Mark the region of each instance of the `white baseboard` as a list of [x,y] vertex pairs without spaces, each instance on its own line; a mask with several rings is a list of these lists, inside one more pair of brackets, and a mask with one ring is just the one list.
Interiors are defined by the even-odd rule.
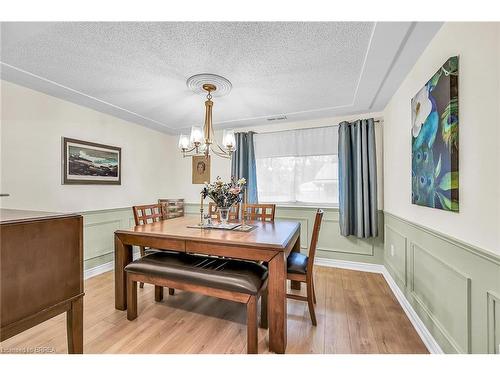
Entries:
[[85,280],[103,273],[110,271],[114,269],[114,261],[110,261],[101,265],[88,269],[84,271],[84,280]]
[[388,270],[384,267],[383,275],[396,298],[405,312],[410,321],[415,328],[420,337],[427,348],[431,354],[444,354],[441,348],[430,332],[420,318],[394,280]]
[[315,258],[315,264],[323,266],[348,269],[367,272],[378,273],[382,274],[402,308],[426,347],[431,354],[443,354],[442,350],[430,332],[424,324],[403,293],[399,288],[389,272],[384,265],[350,261],[336,260],[324,258]]
[[[103,273],[110,271],[114,269],[114,261],[110,261],[110,262],[105,263],[95,267],[85,270],[84,271],[84,280],[85,280]],[[133,254],[133,259],[137,259],[140,255],[140,251],[134,251]]]
[[375,273],[383,273],[384,265],[359,262],[339,260],[325,258],[321,258],[315,257],[315,265],[339,268],[359,271]]

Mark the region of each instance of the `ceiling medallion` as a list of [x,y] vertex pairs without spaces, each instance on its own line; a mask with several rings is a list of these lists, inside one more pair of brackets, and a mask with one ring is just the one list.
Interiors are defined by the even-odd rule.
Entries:
[[230,81],[223,77],[213,74],[198,74],[188,78],[186,85],[194,92],[198,94],[206,94],[205,109],[205,122],[203,128],[194,126],[191,129],[191,133],[189,137],[187,135],[181,134],[179,138],[179,147],[184,157],[188,156],[203,155],[207,157],[212,153],[218,156],[230,159],[236,148],[235,134],[233,130],[223,130],[222,147],[215,139],[212,121],[212,113],[213,103],[212,98],[226,95],[231,91],[232,85]]
[[211,93],[213,97],[219,97],[224,96],[230,93],[232,86],[231,82],[227,79],[221,76],[214,74],[205,73],[194,75],[187,79],[186,83],[187,87],[197,94],[206,94],[206,91],[203,86],[206,84],[210,84],[216,87]]

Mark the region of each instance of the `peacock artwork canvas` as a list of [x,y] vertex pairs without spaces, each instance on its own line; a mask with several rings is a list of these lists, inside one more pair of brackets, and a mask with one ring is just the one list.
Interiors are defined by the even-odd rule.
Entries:
[[459,56],[452,56],[441,67],[413,98],[411,102],[412,120],[412,204],[455,212],[459,212],[459,92],[458,88],[459,64]]

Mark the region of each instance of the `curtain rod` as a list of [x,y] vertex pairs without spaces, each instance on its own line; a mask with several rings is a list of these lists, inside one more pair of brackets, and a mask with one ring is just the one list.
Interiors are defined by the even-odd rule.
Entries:
[[[286,131],[297,130],[319,129],[333,127],[338,127],[339,125],[340,124],[337,124],[333,125],[327,125],[315,127],[299,128],[287,129],[265,132],[258,133],[258,132],[251,130],[252,131],[256,134],[269,134],[282,132]],[[383,119],[377,119],[373,121],[375,122],[373,123],[383,123]],[[352,120],[348,121],[346,120],[340,122],[354,122],[359,120],[358,118],[357,120]]]

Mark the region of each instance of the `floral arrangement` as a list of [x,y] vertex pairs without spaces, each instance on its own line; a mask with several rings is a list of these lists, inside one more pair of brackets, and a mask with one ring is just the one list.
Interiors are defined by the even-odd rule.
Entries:
[[230,208],[233,204],[241,202],[241,193],[245,184],[246,184],[246,180],[242,178],[236,181],[233,177],[230,182],[223,182],[220,177],[217,177],[215,182],[210,183],[206,183],[201,193],[203,199],[207,197],[211,198],[216,204],[220,208]]

